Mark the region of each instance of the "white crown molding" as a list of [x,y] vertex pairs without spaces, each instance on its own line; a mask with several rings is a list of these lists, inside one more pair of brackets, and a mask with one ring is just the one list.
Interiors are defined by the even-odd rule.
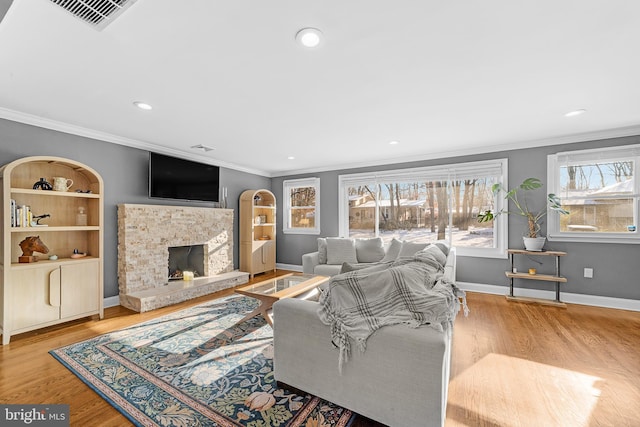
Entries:
[[446,151],[408,157],[386,159],[377,161],[366,162],[346,163],[339,166],[331,166],[316,168],[275,172],[271,173],[263,170],[254,169],[195,154],[191,156],[182,151],[176,150],[150,143],[107,133],[0,107],[0,118],[80,136],[148,151],[153,151],[169,155],[189,158],[239,171],[271,178],[348,169],[404,163],[505,151],[536,147],[547,146],[640,135],[640,125],[631,126],[562,136],[466,149]]
[[191,155],[182,151],[172,149],[147,142],[124,137],[71,124],[41,117],[0,107],[0,118],[34,126],[93,139],[148,151],[152,151],[168,155],[186,158],[252,174],[268,177],[272,176],[266,171],[253,169],[242,166],[195,154]]
[[333,166],[301,170],[295,170],[273,173],[271,177],[291,176],[295,175],[333,171],[338,170],[387,165],[446,158],[491,153],[546,146],[583,142],[640,135],[640,125],[631,126],[555,137],[550,138],[509,143],[457,150],[434,152],[427,154],[408,157],[386,159],[377,161],[354,163],[346,163],[339,166]]

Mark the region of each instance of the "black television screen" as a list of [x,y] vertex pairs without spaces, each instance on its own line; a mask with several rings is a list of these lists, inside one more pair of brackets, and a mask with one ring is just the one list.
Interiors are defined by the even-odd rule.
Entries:
[[149,197],[157,198],[219,202],[219,166],[201,163],[150,152],[149,163]]

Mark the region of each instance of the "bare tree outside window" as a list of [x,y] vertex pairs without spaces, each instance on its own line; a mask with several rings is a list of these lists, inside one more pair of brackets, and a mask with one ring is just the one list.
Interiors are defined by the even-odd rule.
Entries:
[[298,180],[283,181],[283,193],[285,196],[285,223],[282,231],[286,233],[311,234],[317,234],[320,232],[319,213],[319,178],[309,178]]
[[386,243],[395,238],[408,241],[424,242],[448,239],[448,233],[452,232],[453,243],[457,246],[482,247],[494,247],[493,223],[477,223],[476,218],[478,213],[492,207],[494,197],[490,190],[496,178],[479,177],[471,179],[456,181],[447,180],[398,182],[349,186],[347,190],[349,201],[349,237],[364,237],[381,236]]

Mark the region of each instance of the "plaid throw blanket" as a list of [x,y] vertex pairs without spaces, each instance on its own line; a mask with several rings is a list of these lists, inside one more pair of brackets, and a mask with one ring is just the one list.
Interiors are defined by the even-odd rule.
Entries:
[[330,326],[333,344],[339,348],[339,370],[350,356],[350,339],[354,340],[360,351],[365,352],[367,338],[378,329],[386,325],[407,324],[413,328],[428,324],[441,331],[451,325],[460,308],[458,296],[462,298],[465,316],[467,312],[465,293],[444,277],[442,255],[437,247],[431,246],[419,252],[413,257],[341,274],[334,276],[322,292],[319,299],[320,306],[318,313],[322,322]]

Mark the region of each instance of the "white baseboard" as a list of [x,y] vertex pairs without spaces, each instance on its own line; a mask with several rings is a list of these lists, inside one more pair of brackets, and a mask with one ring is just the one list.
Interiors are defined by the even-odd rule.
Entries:
[[104,298],[103,302],[103,306],[106,308],[108,307],[112,307],[120,305],[119,298],[118,294],[117,296],[113,296]]
[[[563,302],[568,303],[636,311],[640,311],[640,300],[634,300],[602,296],[578,294],[562,292],[560,297]],[[508,294],[509,290],[508,286],[493,285],[467,282],[456,282],[461,289],[469,291],[483,293],[499,295],[504,295]],[[521,288],[517,288],[514,292],[517,296],[521,296],[534,298],[555,299],[555,292],[551,291]],[[104,307],[113,307],[119,305],[119,296],[111,296],[103,299]],[[298,265],[284,264],[276,264],[276,268],[300,272],[302,272],[302,266]]]
[[303,270],[301,265],[282,264],[278,263],[276,264],[276,268],[281,269],[294,271],[298,272],[302,272]]
[[[593,295],[580,294],[561,292],[560,297],[562,302],[569,303],[593,306],[620,309],[634,311],[640,311],[640,300],[634,300]],[[456,282],[461,289],[475,292],[500,295],[507,295],[509,291],[509,286],[504,286],[464,282]],[[553,291],[519,288],[514,288],[514,294],[518,296],[547,299],[551,300],[555,299],[555,292]]]

